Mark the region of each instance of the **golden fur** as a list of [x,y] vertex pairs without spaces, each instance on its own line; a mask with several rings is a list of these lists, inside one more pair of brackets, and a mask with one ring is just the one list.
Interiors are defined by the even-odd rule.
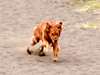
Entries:
[[[54,21],[48,20],[50,21],[44,21],[40,23],[34,28],[33,29],[33,33],[31,46],[33,46],[40,41],[41,41],[41,51],[39,53],[40,56],[44,56],[45,55],[44,50],[44,48],[48,45],[50,45],[53,49],[53,60],[56,61],[57,61],[59,52],[59,49],[58,40],[60,36],[62,30],[63,24],[61,21]],[[27,51],[30,55],[31,53],[31,51],[28,47]]]

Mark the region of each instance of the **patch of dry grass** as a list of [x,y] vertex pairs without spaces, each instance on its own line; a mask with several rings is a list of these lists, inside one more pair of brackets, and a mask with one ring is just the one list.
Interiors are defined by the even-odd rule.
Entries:
[[88,23],[82,24],[80,28],[85,29],[99,29],[100,27],[99,23],[93,22],[92,23]]
[[99,2],[95,0],[89,0],[91,1],[86,1],[83,3],[78,3],[79,7],[78,5],[79,8],[77,10],[81,12],[93,11],[94,10],[100,9],[100,2]]

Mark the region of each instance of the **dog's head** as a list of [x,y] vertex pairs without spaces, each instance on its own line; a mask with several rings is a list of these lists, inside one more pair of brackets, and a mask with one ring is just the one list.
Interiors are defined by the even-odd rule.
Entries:
[[60,36],[63,26],[63,23],[62,22],[58,22],[52,23],[51,24],[47,22],[46,28],[47,34],[48,34],[50,39],[53,41],[57,41]]

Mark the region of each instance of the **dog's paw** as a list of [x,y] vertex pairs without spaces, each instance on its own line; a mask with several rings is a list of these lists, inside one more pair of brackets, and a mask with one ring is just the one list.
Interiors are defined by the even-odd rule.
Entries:
[[58,60],[58,58],[53,58],[53,62],[57,62]]
[[46,56],[44,52],[39,52],[39,56]]
[[27,48],[27,52],[30,56],[32,54],[32,50],[31,52],[29,48]]

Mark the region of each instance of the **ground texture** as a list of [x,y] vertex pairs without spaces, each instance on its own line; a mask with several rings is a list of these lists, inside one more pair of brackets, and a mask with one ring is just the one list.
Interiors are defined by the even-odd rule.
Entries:
[[[96,11],[84,12],[78,12],[76,11],[74,6],[71,5],[68,0],[0,0],[0,75],[100,75],[100,29],[81,29],[80,26],[83,23],[91,22],[100,21],[100,10]],[[64,23],[64,27],[60,41],[61,49],[59,61],[56,63],[52,62],[52,59],[50,53],[46,56],[45,57],[41,57],[34,55],[29,56],[26,52],[26,49],[30,42],[30,40],[32,32],[32,28],[43,19],[49,19],[62,20]]]

